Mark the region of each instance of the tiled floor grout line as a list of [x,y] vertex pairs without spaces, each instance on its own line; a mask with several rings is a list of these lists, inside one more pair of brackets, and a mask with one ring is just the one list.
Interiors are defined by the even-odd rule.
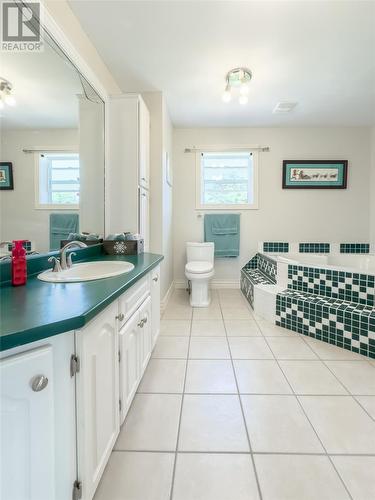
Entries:
[[260,485],[260,481],[259,479],[253,454],[252,453],[252,449],[249,432],[247,427],[245,415],[239,390],[239,387],[236,373],[233,361],[232,356],[230,345],[228,338],[226,327],[220,301],[220,294],[219,297],[219,304],[225,331],[226,335],[227,344],[229,352],[232,369],[237,391],[238,398],[242,416],[249,447],[252,464],[257,486],[258,493],[259,497],[259,500],[262,500],[263,497]]
[[[323,443],[318,433],[313,425],[304,408],[298,396],[296,396],[294,390],[287,377],[279,362],[279,360],[275,357],[277,364],[282,372],[288,383],[302,411],[314,432],[322,447],[327,457],[336,473],[342,484],[350,499],[354,500],[347,487],[343,479],[339,473],[333,461],[328,453],[326,448]],[[267,344],[273,354],[271,347],[266,340]],[[309,348],[313,351],[310,345]]]
[[[328,365],[327,362],[332,361],[339,363],[340,362],[351,362],[353,361],[358,362],[367,361],[366,359],[362,360],[363,359],[349,360],[329,360],[323,359],[316,353],[319,359],[328,370],[339,383],[348,393],[362,409],[374,422],[375,419],[358,400],[357,397],[364,396],[375,396],[372,394],[365,395],[361,394],[361,395],[357,394],[353,394],[349,389],[336,375]],[[304,337],[303,340],[309,348],[313,350],[313,349]],[[342,395],[344,397],[348,395]]]
[[374,394],[366,395],[360,394],[362,395],[357,394],[353,394],[349,389],[344,383],[340,381],[336,375],[326,363],[325,361],[322,361],[323,363],[330,372],[343,387],[347,390],[349,394],[365,413],[374,421],[375,421],[375,419],[363,406],[357,399],[357,397],[364,396],[374,396]]
[[[302,393],[296,392],[292,394],[290,393],[281,393],[247,392],[239,392],[240,395],[265,396],[284,396],[288,397],[295,396],[299,397],[310,396],[347,398],[368,397],[375,397],[373,394],[331,394],[323,393],[325,394],[315,393]],[[237,395],[238,392],[187,392],[185,391],[184,395],[194,395],[199,396],[203,395],[208,396],[220,396]],[[137,391],[137,394],[150,394],[148,395],[156,394],[163,395],[168,394],[181,396],[183,392],[161,392],[141,391]],[[276,361],[274,360],[258,360],[261,361]],[[203,361],[213,361],[210,359],[206,359]],[[224,361],[230,361],[229,359]],[[240,360],[243,361],[248,361],[246,360]]]
[[[190,349],[191,336],[192,328],[192,318],[191,316],[190,324],[190,331],[188,345],[186,363],[185,368],[182,397],[181,400],[181,405],[179,417],[178,427],[176,444],[174,461],[172,473],[172,477],[170,491],[170,500],[173,500],[175,477],[177,463],[180,432],[182,416],[184,400],[185,392],[186,380],[187,376],[188,364]],[[193,312],[192,315],[193,317]]]
[[[320,453],[318,452],[294,452],[282,451],[278,452],[256,451],[218,451],[184,450],[179,450],[177,454],[210,454],[249,455],[277,455],[300,456],[328,456],[325,452]],[[130,449],[114,449],[113,453],[161,453],[175,455],[175,450],[166,450],[144,449],[140,450]],[[371,454],[365,453],[361,454],[357,453],[329,453],[328,455],[334,457],[375,457],[375,454]]]
[[[369,397],[366,395],[353,395],[353,397],[358,405],[362,408],[369,417],[374,421],[375,421],[375,417],[372,416],[357,398],[362,396],[367,397]],[[369,396],[370,396],[375,397],[374,395]]]

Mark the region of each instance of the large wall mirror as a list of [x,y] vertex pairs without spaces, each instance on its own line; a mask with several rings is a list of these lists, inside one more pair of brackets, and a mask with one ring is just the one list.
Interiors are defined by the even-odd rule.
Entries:
[[[0,113],[1,119],[0,195],[1,221],[1,241],[28,240],[27,248],[29,252],[43,253],[59,249],[62,241],[67,239],[69,234],[80,233],[103,236],[104,232],[104,102],[87,81],[77,70],[48,34],[44,33],[44,51],[29,53],[1,52],[0,83],[3,87]],[[9,251],[7,243],[0,250],[0,258]]]

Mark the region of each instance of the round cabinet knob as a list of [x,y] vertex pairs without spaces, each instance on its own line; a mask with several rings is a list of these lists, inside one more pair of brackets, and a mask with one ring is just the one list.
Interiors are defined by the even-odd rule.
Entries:
[[120,320],[118,321],[123,321],[124,319],[124,315],[125,314],[121,313],[117,316],[116,315],[116,319]]
[[141,328],[143,328],[144,320],[143,319],[136,325],[139,326]]
[[30,383],[31,387],[34,392],[39,392],[46,388],[48,384],[48,379],[46,376],[42,375],[37,375],[32,378]]
[[147,317],[146,317],[142,320],[144,324],[147,323],[148,319]]
[[157,276],[153,278],[153,281],[156,282],[158,281],[158,276]]

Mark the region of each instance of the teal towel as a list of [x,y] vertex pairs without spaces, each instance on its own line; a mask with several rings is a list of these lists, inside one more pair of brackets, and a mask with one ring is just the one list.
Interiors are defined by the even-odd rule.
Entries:
[[70,233],[77,233],[79,229],[79,215],[76,213],[50,213],[50,250],[59,250],[61,240],[67,240]]
[[204,219],[204,238],[206,242],[214,242],[215,246],[215,257],[239,257],[240,227],[240,214],[205,214]]

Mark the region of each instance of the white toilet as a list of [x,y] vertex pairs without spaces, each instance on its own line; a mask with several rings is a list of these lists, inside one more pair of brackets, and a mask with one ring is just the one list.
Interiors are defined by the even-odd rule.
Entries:
[[191,284],[190,304],[194,307],[207,307],[210,303],[209,281],[214,275],[214,243],[210,242],[203,243],[193,242],[186,242],[187,262],[185,268],[185,275]]

